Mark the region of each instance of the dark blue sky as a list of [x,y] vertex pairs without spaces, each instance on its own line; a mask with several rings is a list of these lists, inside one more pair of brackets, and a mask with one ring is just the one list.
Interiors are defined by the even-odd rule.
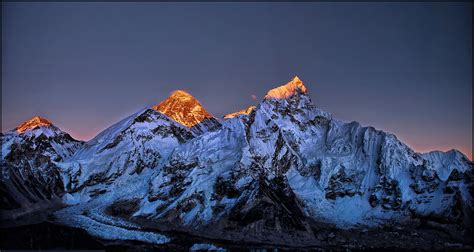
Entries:
[[[44,116],[77,138],[89,139],[105,128],[145,106],[150,106],[164,99],[175,89],[183,89],[194,95],[216,117],[238,110],[261,100],[266,91],[298,75],[305,83],[316,105],[342,120],[359,122],[393,133],[417,150],[458,148],[471,157],[472,149],[472,4],[468,3],[150,3],[3,3],[2,18],[2,130],[8,130],[34,115]],[[258,96],[257,101],[251,99],[252,94]]]

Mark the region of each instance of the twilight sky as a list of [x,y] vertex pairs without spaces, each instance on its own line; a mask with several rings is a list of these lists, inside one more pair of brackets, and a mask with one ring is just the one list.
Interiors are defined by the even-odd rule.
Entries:
[[183,89],[194,95],[213,116],[219,117],[259,102],[268,90],[286,82],[296,74],[303,80],[317,106],[332,113],[334,117],[347,121],[357,121],[392,133],[417,151],[460,149],[472,159],[472,4],[468,3],[2,3],[2,131],[10,130],[23,121],[35,115],[46,117],[76,138],[88,140],[107,127],[144,107],[153,105],[164,99],[175,89]]

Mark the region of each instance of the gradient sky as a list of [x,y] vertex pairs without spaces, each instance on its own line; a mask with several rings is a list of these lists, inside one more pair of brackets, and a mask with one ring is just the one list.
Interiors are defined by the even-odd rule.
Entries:
[[269,89],[286,82],[296,74],[304,81],[316,105],[345,121],[357,121],[395,134],[403,141],[418,151],[459,149],[472,158],[472,3],[2,3],[2,131],[10,130],[23,121],[35,115],[44,116],[74,137],[87,140],[112,124],[146,106],[154,105],[167,97],[175,89],[183,89],[191,93],[216,117],[256,104]]

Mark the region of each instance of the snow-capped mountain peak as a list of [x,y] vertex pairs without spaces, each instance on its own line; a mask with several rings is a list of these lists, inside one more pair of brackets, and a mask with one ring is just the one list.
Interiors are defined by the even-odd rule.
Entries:
[[67,133],[62,131],[48,120],[39,116],[35,116],[2,135],[0,139],[2,146],[0,158],[0,187],[3,188],[2,194],[11,195],[6,200],[2,201],[1,206],[21,212],[45,205],[52,204],[59,201],[65,191],[60,177],[61,172],[57,164],[71,157],[79,149],[83,146],[83,142],[74,139]]
[[42,135],[49,137],[59,136],[65,134],[67,134],[56,126],[49,120],[38,116],[36,116],[22,123],[12,130],[6,133],[6,135],[19,135],[27,137],[38,137]]
[[51,121],[42,117],[36,116],[22,123],[14,129],[7,132],[2,136],[2,159],[11,154],[13,156],[18,155],[24,151],[31,153],[33,152],[51,157],[55,160],[60,160],[72,156],[74,152],[82,146],[83,142],[72,138],[68,133],[63,131],[52,123]]
[[304,84],[298,76],[295,76],[292,80],[284,85],[278,87],[270,90],[270,92],[269,90],[264,98],[265,99],[284,99],[288,98],[292,96],[298,92],[305,93],[307,93],[307,90]]
[[152,107],[155,110],[167,116],[173,120],[189,128],[196,136],[206,132],[215,130],[222,125],[206,110],[202,106],[199,101],[190,94],[182,90],[176,90],[166,99],[160,103]]
[[26,131],[34,129],[39,127],[46,126],[52,126],[52,123],[48,120],[44,118],[37,116],[34,117],[24,122],[15,128],[15,130],[19,133],[23,133]]
[[188,93],[182,90],[176,90],[167,99],[156,105],[152,108],[162,113],[171,118],[177,122],[190,128],[201,122],[207,118],[211,118],[213,117],[209,112],[204,109],[198,100]]
[[246,115],[250,114],[256,107],[257,106],[250,106],[246,108],[236,112],[227,114],[224,117],[224,119],[229,119],[235,117],[239,115],[245,114]]

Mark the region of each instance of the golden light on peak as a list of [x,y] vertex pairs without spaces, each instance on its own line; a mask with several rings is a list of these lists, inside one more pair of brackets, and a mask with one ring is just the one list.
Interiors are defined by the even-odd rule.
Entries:
[[184,97],[194,98],[193,96],[184,90],[176,90],[172,92],[170,96],[173,97],[173,96]]
[[15,130],[19,133],[22,133],[28,130],[43,126],[51,126],[52,124],[50,121],[44,118],[37,116],[35,116],[29,120],[24,122],[18,126],[17,126]]
[[301,79],[297,76],[295,76],[292,80],[284,85],[278,87],[271,90],[267,92],[266,96],[263,98],[268,99],[274,98],[277,99],[285,99],[291,96],[296,93],[297,89],[298,90],[303,93],[307,93],[307,90],[304,84]]
[[257,106],[251,106],[249,107],[244,109],[233,113],[228,114],[224,116],[224,119],[229,119],[235,117],[239,115],[245,114],[247,115],[251,113],[256,107]]
[[164,114],[172,119],[177,122],[189,128],[190,128],[201,122],[207,118],[212,118],[212,115],[204,109],[198,100],[184,90],[174,90],[169,97],[160,103],[152,107],[154,109]]

